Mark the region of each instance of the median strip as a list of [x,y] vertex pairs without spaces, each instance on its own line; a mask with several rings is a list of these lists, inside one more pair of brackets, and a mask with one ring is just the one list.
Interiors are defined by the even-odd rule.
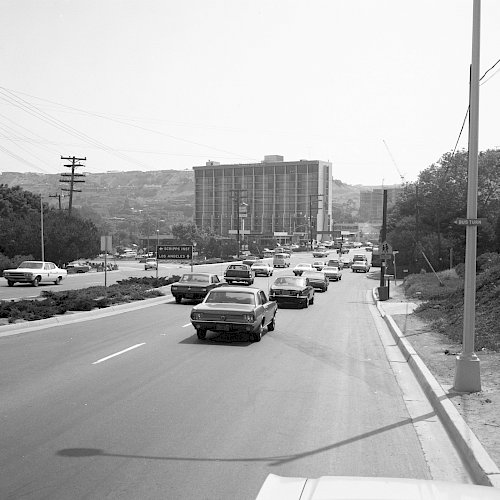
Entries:
[[134,349],[139,347],[145,345],[145,343],[140,343],[142,344],[137,344],[128,348],[100,359],[92,363],[94,365],[110,359],[117,356]]

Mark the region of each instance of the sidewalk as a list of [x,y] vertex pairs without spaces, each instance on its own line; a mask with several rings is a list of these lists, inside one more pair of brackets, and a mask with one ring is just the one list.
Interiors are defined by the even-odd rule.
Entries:
[[500,358],[500,354],[492,352],[493,358],[487,359],[481,354],[482,391],[474,394],[461,394],[453,392],[452,387],[454,380],[455,355],[460,352],[461,346],[454,345],[442,335],[432,331],[428,325],[414,313],[420,302],[407,300],[401,285],[396,286],[391,282],[389,300],[378,301],[377,288],[373,289],[373,297],[381,314],[427,396],[446,427],[452,440],[470,465],[477,483],[500,488],[500,471],[497,465],[500,461],[500,374],[498,369]]

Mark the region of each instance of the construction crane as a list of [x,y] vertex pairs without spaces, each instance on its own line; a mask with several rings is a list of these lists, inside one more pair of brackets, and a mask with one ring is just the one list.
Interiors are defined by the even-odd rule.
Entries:
[[385,140],[383,138],[382,140],[394,165],[401,179],[403,185],[407,183],[406,182],[404,175],[401,172],[389,148]]

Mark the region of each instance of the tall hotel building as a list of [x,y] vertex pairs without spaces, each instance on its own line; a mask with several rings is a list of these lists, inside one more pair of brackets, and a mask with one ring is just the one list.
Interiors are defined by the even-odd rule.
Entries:
[[263,243],[274,239],[281,243],[297,242],[312,239],[330,239],[331,219],[332,168],[331,163],[317,160],[305,160],[285,162],[282,156],[272,155],[265,157],[263,162],[248,164],[232,164],[224,165],[210,161],[204,166],[193,167],[195,178],[195,223],[199,228],[212,230],[216,234],[223,236],[231,236],[237,234],[238,228],[241,235]]

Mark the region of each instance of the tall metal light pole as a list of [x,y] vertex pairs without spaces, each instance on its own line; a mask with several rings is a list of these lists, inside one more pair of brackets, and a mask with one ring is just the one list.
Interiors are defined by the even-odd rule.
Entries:
[[[465,267],[464,301],[463,340],[462,352],[456,359],[456,369],[454,385],[454,390],[461,392],[476,392],[481,391],[480,362],[474,351],[475,323],[476,277],[477,225],[466,225],[466,244]],[[480,42],[480,0],[474,0],[473,7],[472,59],[470,75],[470,87],[469,140],[468,173],[467,213],[467,219],[477,219],[478,158],[479,82]]]

